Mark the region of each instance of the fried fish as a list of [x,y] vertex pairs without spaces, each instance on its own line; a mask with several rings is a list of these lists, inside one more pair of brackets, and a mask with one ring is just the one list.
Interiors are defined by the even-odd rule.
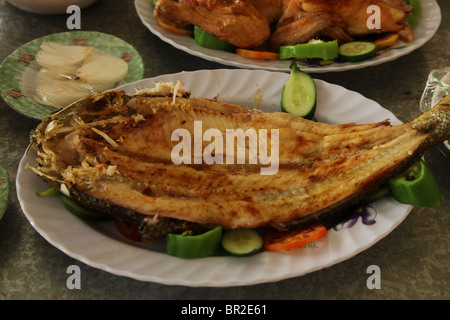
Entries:
[[[282,229],[294,228],[300,225],[320,222],[330,227],[350,212],[349,208],[361,201],[364,196],[378,188],[391,177],[404,170],[431,148],[450,137],[450,96],[446,96],[437,106],[413,121],[399,125],[390,125],[389,120],[368,124],[345,123],[335,125],[311,121],[281,112],[269,113],[208,99],[192,98],[178,86],[160,85],[155,89],[141,91],[131,97],[122,91],[104,92],[81,100],[44,119],[31,134],[29,141],[38,154],[37,165],[31,170],[85,205],[138,225],[145,240],[150,241],[163,237],[167,233],[188,229],[202,229],[216,224],[228,228],[249,228],[270,226]],[[244,146],[233,137],[233,148],[228,148],[227,133],[231,130],[257,133],[257,147],[266,146],[252,151],[251,135],[244,136]],[[184,132],[185,149],[177,149],[182,139],[175,132]],[[261,169],[277,165],[273,174],[262,174]],[[239,163],[238,150],[242,147],[245,160]],[[183,161],[175,163],[173,150]],[[215,160],[208,162],[206,155]],[[252,162],[251,155],[257,159]]]

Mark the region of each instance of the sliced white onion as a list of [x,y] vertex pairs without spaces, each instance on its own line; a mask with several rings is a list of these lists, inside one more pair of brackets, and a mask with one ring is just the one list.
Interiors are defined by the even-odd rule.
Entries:
[[53,42],[46,42],[41,45],[41,50],[36,54],[36,59],[41,68],[36,77],[35,100],[39,103],[57,108],[61,108],[89,95],[107,90],[116,86],[118,82],[124,79],[128,73],[128,64],[122,59],[112,56],[105,55],[95,52],[95,47],[89,47],[70,45],[65,45]]
[[37,73],[36,80],[36,101],[45,105],[60,108],[67,106],[73,102],[89,95],[93,93],[90,87],[81,84],[71,79],[68,79],[55,75],[55,73],[47,70],[48,69],[42,69]]
[[70,45],[65,45],[54,42],[45,42],[41,45],[41,49],[36,56],[36,60],[41,67],[49,69],[59,69],[73,66],[81,62],[94,52],[95,47],[90,47]]
[[95,91],[103,91],[114,87],[116,83],[125,78],[128,72],[128,64],[122,59],[112,56],[105,55],[94,52],[84,60],[83,65],[77,70],[76,75],[80,82],[85,83],[93,87]]

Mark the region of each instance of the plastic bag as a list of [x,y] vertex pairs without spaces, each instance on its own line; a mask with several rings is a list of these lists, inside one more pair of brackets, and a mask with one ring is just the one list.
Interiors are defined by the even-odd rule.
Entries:
[[436,105],[446,94],[450,93],[450,66],[445,68],[432,70],[429,75],[425,88],[420,101],[420,109],[422,112],[426,112]]
[[[445,68],[432,70],[429,75],[426,84],[425,88],[420,101],[420,111],[425,112],[431,109],[439,103],[442,98],[446,95],[450,93],[450,66]],[[450,139],[444,142],[445,152],[446,156],[450,158]]]

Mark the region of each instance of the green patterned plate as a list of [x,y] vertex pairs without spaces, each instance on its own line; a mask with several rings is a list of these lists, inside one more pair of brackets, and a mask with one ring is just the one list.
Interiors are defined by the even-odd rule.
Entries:
[[6,209],[8,203],[9,197],[10,186],[7,173],[4,167],[0,164],[0,219],[2,218]]
[[40,49],[41,44],[45,41],[50,41],[68,45],[82,45],[95,47],[99,53],[110,55],[124,59],[128,64],[128,74],[122,84],[136,81],[142,79],[144,74],[144,67],[142,58],[136,50],[128,43],[114,36],[98,32],[88,31],[71,31],[69,32],[57,33],[45,36],[31,41],[23,45],[10,54],[0,65],[0,94],[5,101],[15,110],[27,116],[38,119],[42,119],[50,113],[57,109],[47,106],[35,102],[32,97],[33,92],[30,89],[30,85],[34,80],[34,75],[37,69],[39,68],[34,60],[37,53]]

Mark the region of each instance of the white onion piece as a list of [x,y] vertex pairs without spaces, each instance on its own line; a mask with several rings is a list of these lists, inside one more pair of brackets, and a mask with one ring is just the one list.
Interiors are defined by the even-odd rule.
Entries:
[[116,83],[125,78],[128,72],[128,64],[122,59],[112,56],[105,55],[94,52],[84,60],[83,65],[77,70],[76,75],[80,82],[85,83],[93,87],[95,91],[103,91],[114,87]]
[[83,85],[76,81],[62,77],[55,73],[46,69],[41,69],[36,76],[36,101],[42,104],[58,108],[64,107],[75,101],[85,97],[93,93],[92,89],[89,86]]
[[58,69],[65,68],[69,66],[73,66],[80,63],[90,55],[92,54],[95,48],[93,47],[78,46],[72,45],[65,45],[53,42],[45,42],[41,45],[41,49],[36,56],[36,60],[40,66],[44,68],[51,69],[57,68]]

